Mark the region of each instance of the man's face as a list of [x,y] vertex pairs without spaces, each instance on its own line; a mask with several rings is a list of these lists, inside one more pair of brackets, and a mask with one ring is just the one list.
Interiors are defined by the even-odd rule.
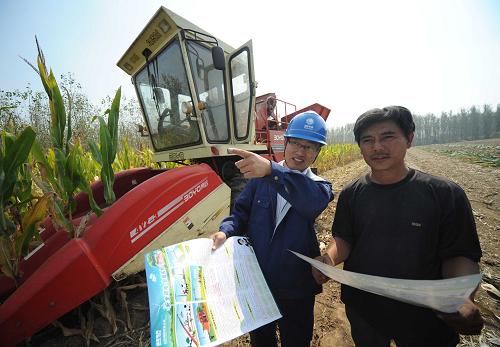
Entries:
[[398,171],[405,168],[404,160],[407,149],[411,146],[411,142],[414,134],[410,134],[409,138],[406,137],[401,129],[392,121],[385,121],[371,125],[362,132],[360,136],[360,149],[365,161],[370,167],[373,173],[384,171],[388,172],[393,171]]
[[320,145],[316,143],[309,141],[301,139],[295,138],[288,138],[285,147],[285,163],[288,168],[295,170],[302,171],[309,167],[315,160],[318,153],[320,149]]

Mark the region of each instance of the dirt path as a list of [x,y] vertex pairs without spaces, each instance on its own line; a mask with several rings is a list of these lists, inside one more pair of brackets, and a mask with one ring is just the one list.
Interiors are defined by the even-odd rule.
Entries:
[[[454,181],[463,188],[470,199],[476,221],[481,244],[483,251],[483,257],[481,261],[481,270],[484,274],[483,283],[491,284],[500,289],[499,233],[500,225],[500,196],[499,192],[500,170],[493,168],[485,168],[476,164],[471,164],[452,158],[430,153],[418,148],[412,148],[407,155],[407,162],[409,166],[438,176],[446,177]],[[353,346],[349,325],[345,317],[345,310],[339,298],[339,284],[329,282],[324,287],[324,292],[318,296],[315,312],[315,333],[312,345],[324,347],[329,346],[344,347]],[[500,337],[499,319],[493,316],[500,314],[500,308],[499,301],[490,296],[484,289],[480,288],[476,297],[486,321],[485,329],[483,329],[482,342],[487,343],[493,336]],[[333,182],[336,197],[343,186],[368,170],[362,159],[343,167],[335,168],[321,175]],[[318,235],[322,248],[326,245],[330,237],[330,231],[336,203],[336,198],[318,219]],[[478,337],[461,339],[464,345],[471,346],[477,345]]]

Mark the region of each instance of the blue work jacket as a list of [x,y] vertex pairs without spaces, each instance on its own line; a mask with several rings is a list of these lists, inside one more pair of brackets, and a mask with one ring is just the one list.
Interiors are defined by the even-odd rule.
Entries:
[[[303,173],[295,170],[291,170],[273,161],[271,174],[262,178],[251,179],[236,201],[231,215],[222,221],[219,230],[225,233],[227,237],[239,235],[249,236],[260,266],[271,290],[276,297],[283,299],[297,299],[316,294],[321,292],[321,286],[316,283],[312,277],[310,265],[287,250],[292,250],[313,258],[321,254],[314,227],[315,219],[326,207],[333,198],[332,185],[320,177],[313,174],[309,168]],[[277,192],[288,202],[281,213],[277,215]]]

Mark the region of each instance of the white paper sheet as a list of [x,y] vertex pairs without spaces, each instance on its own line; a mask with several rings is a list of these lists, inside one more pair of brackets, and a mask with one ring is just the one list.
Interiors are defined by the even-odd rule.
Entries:
[[456,312],[459,308],[475,289],[480,284],[482,274],[476,274],[447,279],[437,280],[413,280],[389,278],[356,273],[335,268],[324,263],[308,257],[296,252],[290,251],[300,258],[306,261],[330,278],[343,284],[362,290],[400,301],[429,308],[446,313]]

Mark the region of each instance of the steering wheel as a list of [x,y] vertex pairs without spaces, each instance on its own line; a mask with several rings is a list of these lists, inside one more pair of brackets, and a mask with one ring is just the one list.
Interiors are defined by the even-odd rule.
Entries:
[[[188,117],[187,117],[176,124],[170,122],[166,127],[164,123],[166,117],[171,117],[172,115],[171,109],[166,108],[162,113],[158,121],[158,132],[161,134],[165,134],[167,131],[172,132],[172,128],[173,129],[177,128],[179,133],[184,133],[190,130],[182,126],[184,122],[190,122],[190,118]],[[191,125],[188,127],[191,128]]]

